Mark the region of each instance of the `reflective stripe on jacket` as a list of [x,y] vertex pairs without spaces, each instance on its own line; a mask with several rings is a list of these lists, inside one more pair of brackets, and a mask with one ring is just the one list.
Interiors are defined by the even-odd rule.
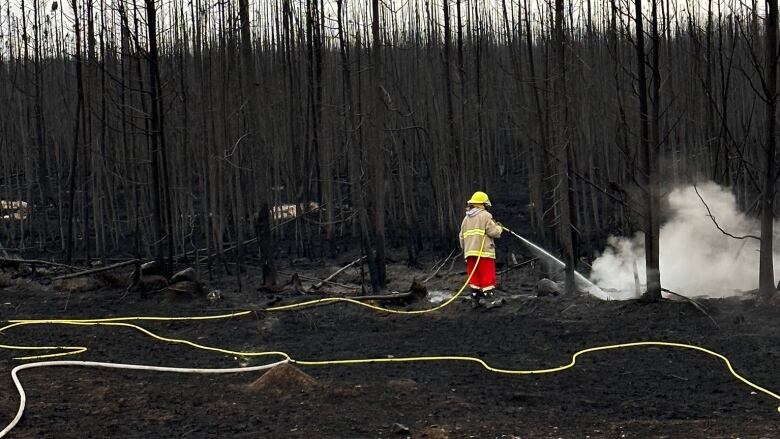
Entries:
[[[475,256],[494,259],[496,257],[494,240],[500,237],[502,229],[493,219],[491,214],[487,210],[476,208],[471,208],[466,214],[461,226],[460,235],[460,245],[464,252],[464,257]],[[483,243],[483,235],[484,237],[484,246]]]

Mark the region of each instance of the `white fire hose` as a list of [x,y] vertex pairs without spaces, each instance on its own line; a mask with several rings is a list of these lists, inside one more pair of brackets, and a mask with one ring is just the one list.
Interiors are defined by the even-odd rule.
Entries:
[[13,381],[18,391],[20,398],[19,408],[15,417],[0,433],[0,438],[4,437],[15,427],[22,417],[25,409],[26,401],[26,395],[22,385],[18,377],[18,372],[23,370],[44,367],[67,366],[94,367],[101,368],[135,370],[181,373],[198,374],[223,374],[247,372],[266,370],[281,364],[288,363],[288,358],[274,363],[247,367],[214,369],[202,368],[181,368],[130,364],[84,361],[46,361],[23,364],[16,367],[12,370],[11,375]]

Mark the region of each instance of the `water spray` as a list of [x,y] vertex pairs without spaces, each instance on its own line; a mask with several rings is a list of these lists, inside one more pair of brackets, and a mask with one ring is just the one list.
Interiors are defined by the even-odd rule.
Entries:
[[[669,347],[700,351],[717,358],[724,362],[732,376],[757,391],[780,401],[780,395],[756,384],[736,372],[728,359],[723,355],[700,346],[662,341],[648,341],[598,346],[582,349],[573,354],[570,363],[556,367],[526,370],[497,368],[490,365],[479,357],[463,356],[380,357],[374,358],[311,360],[296,360],[286,353],[273,351],[257,352],[237,352],[216,347],[206,346],[183,339],[176,339],[160,336],[144,328],[125,321],[185,321],[226,319],[251,314],[252,310],[220,315],[174,317],[154,317],[146,316],[77,320],[15,320],[0,329],[0,333],[17,326],[45,324],[126,327],[139,331],[159,341],[184,345],[211,352],[252,357],[271,356],[282,356],[282,361],[252,367],[216,369],[176,368],[172,367],[98,362],[62,361],[46,361],[19,365],[12,370],[12,378],[20,396],[19,408],[12,422],[0,431],[0,439],[8,434],[19,422],[24,412],[26,401],[26,395],[17,374],[23,370],[41,367],[74,366],[202,374],[229,373],[264,370],[286,362],[307,366],[350,365],[382,363],[448,361],[476,363],[491,372],[512,375],[524,375],[557,373],[574,367],[578,356],[592,352],[639,347]],[[406,311],[392,310],[346,298],[329,298],[263,309],[262,312],[289,311],[300,309],[315,304],[333,301],[347,302],[383,312],[399,314],[418,314],[435,311],[453,302],[463,290],[473,274],[473,270],[464,285],[453,297],[436,307],[426,310]],[[589,294],[607,300],[612,298],[579,273],[574,273]],[[564,268],[565,264],[537,245],[510,230],[506,230],[538,253],[554,261]],[[63,355],[70,355],[87,351],[86,346],[65,352],[33,357],[24,357],[24,359],[40,358]],[[38,346],[11,346],[1,345],[1,349],[35,350],[64,349]]]
[[[577,282],[577,287],[581,289],[589,294],[602,300],[616,300],[611,296],[581,274],[575,270],[575,278]],[[529,247],[535,252],[550,260],[561,269],[565,268],[566,264],[542,248],[518,234],[502,225],[502,228]]]

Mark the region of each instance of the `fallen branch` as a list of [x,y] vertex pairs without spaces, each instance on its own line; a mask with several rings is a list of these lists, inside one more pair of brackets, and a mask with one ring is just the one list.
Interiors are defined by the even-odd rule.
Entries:
[[451,262],[447,272],[449,274],[451,273],[454,267],[454,265],[457,259],[457,257],[463,254],[463,253],[461,250],[456,256],[451,259]]
[[365,256],[361,256],[361,257],[341,268],[323,280],[312,286],[312,289],[315,290],[321,288],[323,284],[331,280],[344,271],[353,266],[361,262],[365,259]]
[[[271,231],[275,230],[291,222],[297,221],[298,219],[302,218],[311,213],[318,212],[329,204],[325,203],[310,210],[302,212],[301,215],[291,218],[276,224],[270,228]],[[238,246],[234,243],[220,252],[213,253],[197,261],[197,263],[204,263],[213,258],[219,255],[234,250]],[[181,254],[174,256],[174,258],[178,258],[185,257],[196,252],[194,249]],[[257,241],[257,237],[246,240],[242,244],[242,247],[253,243]],[[208,249],[199,249],[198,251],[205,251]]]
[[[197,263],[200,264],[204,263],[213,258],[217,256],[226,252],[232,251],[238,247],[238,246],[234,244],[226,248],[221,251],[213,253],[198,260]],[[257,241],[257,238],[253,238],[247,240],[242,243],[242,247],[248,245]]]
[[322,279],[316,278],[311,276],[303,275],[299,273],[292,272],[284,270],[279,270],[278,272],[284,275],[288,275],[293,276],[291,275],[297,274],[302,279],[310,281],[320,282],[340,287],[342,288],[358,290],[361,288],[353,285],[349,285],[328,280],[327,281]]
[[126,261],[115,264],[110,265],[97,268],[64,275],[55,277],[51,280],[61,280],[85,276],[107,271],[128,266],[133,265],[140,261],[136,259]]
[[454,248],[447,257],[443,258],[444,259],[439,259],[434,262],[431,267],[428,271],[430,273],[436,270],[439,265],[444,265],[450,258],[457,248]]
[[535,257],[533,258],[528,260],[514,265],[498,272],[497,275],[501,275],[513,270],[524,266],[534,262],[538,260],[539,259]]
[[[423,279],[423,284],[427,283],[428,281],[438,274],[438,273],[443,267],[449,261],[456,249],[453,249],[451,252],[438,266],[433,273],[424,280]],[[434,267],[436,266],[435,264]]]
[[42,265],[60,268],[65,268],[71,270],[78,270],[80,268],[69,265],[53,262],[42,260],[19,259],[9,258],[0,258],[0,265],[5,264],[13,265],[18,264]]
[[681,298],[691,303],[692,305],[709,318],[717,329],[720,329],[720,326],[718,324],[706,310],[705,307],[696,301],[688,297],[675,292],[669,290],[665,288],[661,288],[662,291],[667,293]]

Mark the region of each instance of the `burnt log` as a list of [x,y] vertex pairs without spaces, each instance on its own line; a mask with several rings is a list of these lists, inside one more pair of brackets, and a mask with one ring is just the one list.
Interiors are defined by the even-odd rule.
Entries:
[[544,278],[538,281],[536,287],[536,292],[537,297],[557,296],[562,294],[563,290],[560,285],[549,279]]

